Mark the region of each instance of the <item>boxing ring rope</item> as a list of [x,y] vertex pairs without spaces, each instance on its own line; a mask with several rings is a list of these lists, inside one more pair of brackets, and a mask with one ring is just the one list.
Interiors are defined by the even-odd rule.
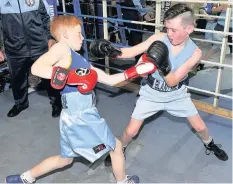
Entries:
[[[224,19],[226,18],[222,16],[212,15],[198,14],[193,14],[197,17],[202,18],[206,17],[209,18]],[[121,9],[138,10],[137,8],[124,6],[120,6]],[[147,8],[141,8],[141,10],[145,10],[146,11],[151,10]],[[113,7],[113,8],[117,6],[109,5],[107,5],[107,7]],[[103,4],[98,3],[95,4],[103,6],[101,5]],[[81,3],[84,4],[89,4],[87,3]],[[231,21],[233,18],[232,16]],[[154,20],[156,19],[151,19]]]
[[[191,36],[190,38],[193,40],[201,42],[205,42],[217,44],[222,44],[222,42],[209,40],[203,39],[195,38]],[[121,29],[123,29],[131,31],[135,31],[145,33],[153,33],[155,32],[145,30],[141,30],[130,28],[125,27],[121,27]],[[114,28],[117,26],[107,25],[110,27],[114,27]],[[227,43],[227,45],[233,45],[233,43]],[[115,30],[114,30],[115,32],[117,31]],[[88,41],[91,42],[91,40]],[[200,30],[202,30],[201,28]]]
[[[225,19],[225,17],[221,16],[212,15],[198,14],[194,14],[195,16],[200,18],[204,17],[211,18],[221,19]],[[232,21],[233,17],[230,18]]]
[[[142,25],[150,25],[154,26],[154,23],[141,22],[137,21],[122,20],[118,19],[110,18],[101,17],[88,15],[81,15],[81,17],[90,18],[94,18],[92,19],[96,18],[104,20],[103,21],[107,20],[112,21],[117,21],[129,23],[138,23]],[[225,36],[229,35],[233,36],[233,33],[231,32],[214,31],[209,30],[199,29],[195,28],[194,30],[199,32],[212,33],[223,34]],[[222,44],[221,42],[208,40],[203,39],[193,38],[191,37],[193,40],[212,43],[218,44]],[[163,27],[163,25],[161,24],[159,24],[154,27],[158,28]],[[123,28],[122,26],[122,30],[123,29],[133,30],[136,31],[136,29],[128,28]],[[138,30],[138,32],[147,32],[151,33],[153,32]],[[233,45],[232,43],[227,43],[227,45]]]
[[[190,37],[191,39],[196,41],[203,42],[218,44],[222,44],[222,42],[209,40],[203,39],[195,38],[191,36]],[[155,32],[145,30],[141,30],[130,28],[125,27],[121,27],[121,29],[123,29],[131,31],[135,31],[145,33],[153,33]],[[112,27],[116,28],[116,26],[109,25],[107,26]],[[233,45],[233,43],[227,43],[227,45]],[[116,32],[119,30],[115,30],[112,32]],[[91,42],[91,40],[88,41]],[[123,45],[118,45],[121,46]],[[100,25],[102,25],[101,23]],[[110,33],[112,33],[111,31]]]
[[[195,3],[219,3],[229,5],[226,12],[224,31],[216,31],[200,29],[195,28],[195,31],[213,33],[224,35],[223,41],[221,42],[206,40],[195,38],[191,38],[194,40],[204,42],[214,43],[218,44],[222,44],[220,57],[220,61],[221,62],[217,63],[210,61],[201,60],[201,64],[202,63],[213,65],[219,67],[217,77],[215,92],[210,91],[189,86],[186,87],[193,91],[197,91],[203,93],[209,94],[215,96],[213,106],[218,108],[219,97],[227,98],[233,100],[232,96],[220,94],[220,89],[222,77],[222,69],[224,68],[232,70],[232,65],[224,64],[225,57],[226,51],[226,46],[231,44],[227,43],[227,36],[229,35],[233,36],[233,33],[228,31],[230,24],[232,7],[233,2],[229,1],[231,0],[225,1],[220,1],[198,0],[153,0],[156,4],[156,10],[155,23],[142,22],[129,20],[124,20],[117,18],[111,18],[107,17],[107,6],[108,8],[107,0],[102,0],[102,5],[103,17],[97,16],[87,15],[81,14],[80,4],[79,0],[73,0],[74,4],[74,10],[76,9],[75,15],[82,19],[83,18],[91,18],[99,20],[103,20],[103,25],[104,39],[108,39],[109,35],[108,30],[108,21],[113,22],[130,23],[135,24],[146,25],[155,27],[155,32],[160,32],[159,28],[161,28],[164,26],[161,22],[161,7],[162,2],[166,2],[167,1],[172,2]],[[109,58],[105,58],[105,66],[97,63],[92,63],[99,66],[105,67],[107,72],[109,72],[109,69],[113,69],[117,71],[122,72],[122,70],[113,67],[109,67]],[[195,14],[195,16],[200,17],[224,18],[225,17],[215,16],[209,15]],[[87,40],[84,34],[85,42],[92,42],[88,38]],[[64,8],[62,13],[66,14],[65,13]],[[87,46],[84,46],[84,49],[87,49]],[[119,3],[115,7],[119,7]],[[134,8],[128,8],[130,9],[136,9]],[[77,6],[78,8],[78,14],[77,11]],[[66,0],[61,0],[64,2]],[[129,7],[122,7],[127,8]]]
[[[144,25],[155,26],[156,28],[160,28],[164,27],[164,25],[160,23],[160,24],[150,23],[143,21],[144,22],[137,21],[133,21],[120,19],[112,18],[102,17],[89,15],[83,14],[79,16],[82,17],[87,18],[91,18],[95,19],[95,18],[103,20],[105,22],[106,20],[114,22],[119,21],[117,22],[122,22],[136,24]],[[232,37],[233,35],[233,33],[231,32],[214,31],[210,30],[201,29],[195,28],[194,31],[209,33],[214,33],[221,34],[225,36],[231,35]]]

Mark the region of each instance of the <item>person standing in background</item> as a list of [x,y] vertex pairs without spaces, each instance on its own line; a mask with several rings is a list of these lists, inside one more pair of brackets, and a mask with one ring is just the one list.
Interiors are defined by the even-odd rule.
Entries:
[[[0,50],[0,61],[4,60],[6,55],[9,68],[11,75],[11,84],[15,103],[11,110],[7,114],[8,117],[13,117],[18,115],[22,111],[29,107],[28,94],[28,82],[29,70],[34,62],[52,46],[55,42],[50,33],[50,17],[46,10],[45,4],[45,0],[17,0],[13,1],[7,0],[0,0],[0,12],[2,20],[3,39],[5,51]],[[52,108],[52,116],[57,118],[60,114],[61,110],[61,101],[60,92],[51,88],[49,80],[45,81],[48,94],[51,100]]]

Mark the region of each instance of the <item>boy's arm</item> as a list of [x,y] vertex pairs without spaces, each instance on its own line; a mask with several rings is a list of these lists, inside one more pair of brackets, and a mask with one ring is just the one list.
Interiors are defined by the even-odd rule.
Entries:
[[100,69],[97,68],[92,66],[92,70],[93,69],[97,72],[98,76],[98,82],[111,86],[113,86],[125,80],[125,77],[123,73],[113,74],[115,75],[110,75],[106,73]]
[[160,34],[155,34],[150,37],[145,41],[133,47],[127,48],[122,48],[120,49],[113,46],[110,41],[104,40],[99,40],[90,44],[90,53],[97,58],[101,59],[107,56],[111,58],[131,58],[143,53],[144,52],[145,52],[154,41],[158,40],[162,40],[165,35],[164,33],[158,33]]
[[195,65],[197,65],[200,60],[202,56],[202,51],[198,48],[196,48],[196,49],[192,56],[180,67],[174,72],[169,72],[164,78],[168,86],[172,87],[178,84],[190,71]]
[[163,39],[165,35],[165,33],[157,33],[159,34],[155,34],[149,37],[148,39],[141,43],[132,47],[128,48],[121,48],[121,52],[122,52],[121,56],[117,57],[120,58],[131,58],[136,56],[145,52],[154,41],[159,40],[163,40]]
[[122,73],[111,75],[106,74],[105,72],[99,69],[92,66],[91,65],[91,69],[95,70],[97,72],[98,76],[98,82],[108,85],[113,86],[117,84],[126,80],[128,80],[144,75],[150,74],[155,72],[157,68],[156,67],[151,61],[150,59],[145,56],[146,57],[142,57],[141,62],[134,66],[128,69],[127,69]]
[[62,57],[62,55],[64,48],[60,46],[62,45],[56,44],[49,50],[49,51],[37,59],[33,65],[32,65],[31,69],[31,73],[36,76],[47,79],[51,79],[53,68],[53,67]]

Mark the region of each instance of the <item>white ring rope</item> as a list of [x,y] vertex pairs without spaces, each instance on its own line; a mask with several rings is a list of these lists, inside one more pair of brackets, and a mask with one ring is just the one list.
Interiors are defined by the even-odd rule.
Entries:
[[189,86],[186,86],[188,89],[196,91],[201,92],[208,94],[214,95],[215,96],[222,97],[233,100],[233,97],[228,95],[225,95],[218,93],[206,90],[193,87]]

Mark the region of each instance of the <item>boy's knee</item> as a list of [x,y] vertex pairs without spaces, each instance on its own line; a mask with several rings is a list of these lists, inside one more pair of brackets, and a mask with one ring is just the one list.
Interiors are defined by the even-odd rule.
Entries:
[[138,129],[127,128],[125,131],[125,135],[126,133],[127,137],[131,137],[131,138],[135,137],[138,133]]
[[204,125],[201,124],[195,127],[196,132],[199,132],[197,133],[202,132],[207,130],[207,127]]
[[116,146],[114,151],[111,151],[115,153],[118,152],[122,152],[122,145],[121,141],[119,141],[116,137]]
[[116,138],[116,147],[121,148],[122,148],[122,144],[120,140]]
[[66,166],[71,164],[73,162],[73,158],[65,158],[59,157],[58,166],[60,168],[62,168]]

